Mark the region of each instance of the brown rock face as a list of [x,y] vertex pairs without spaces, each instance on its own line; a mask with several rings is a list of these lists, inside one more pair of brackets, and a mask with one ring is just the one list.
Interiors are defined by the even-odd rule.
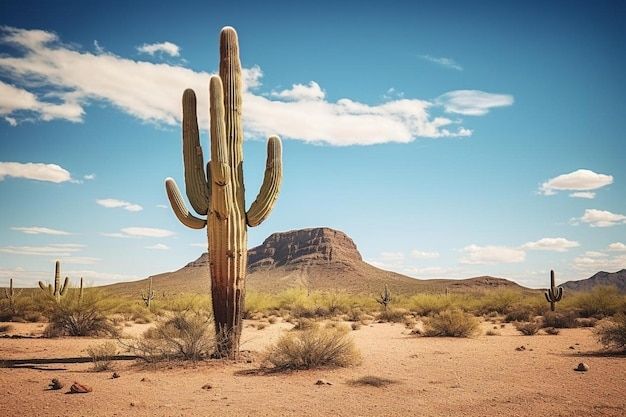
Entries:
[[250,271],[284,266],[297,268],[303,264],[349,263],[363,260],[353,241],[345,233],[329,228],[312,228],[272,234],[261,245],[249,250],[248,267]]

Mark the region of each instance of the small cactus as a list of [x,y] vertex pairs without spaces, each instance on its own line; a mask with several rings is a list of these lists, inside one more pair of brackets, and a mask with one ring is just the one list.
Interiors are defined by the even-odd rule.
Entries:
[[83,285],[83,277],[80,278],[79,296],[79,304],[82,304],[84,294]]
[[150,278],[149,283],[149,287],[147,293],[146,292],[142,292],[141,296],[144,302],[145,306],[149,309],[151,305],[152,300],[155,298],[156,294],[154,290],[152,288],[152,278]]
[[388,306],[391,302],[393,300],[390,292],[387,285],[385,285],[384,290],[378,297],[376,301],[383,306],[385,311],[387,311],[388,307]]
[[550,282],[551,280],[550,288],[544,293],[546,300],[550,303],[551,311],[555,311],[555,304],[562,299],[563,291],[563,287],[555,287],[555,275],[553,269],[550,272]]
[[62,297],[66,294],[69,287],[69,277],[66,277],[63,284],[61,286],[60,277],[60,262],[57,260],[55,264],[55,273],[54,288],[51,284],[47,284],[39,280],[39,287],[53,297],[57,303],[60,303]]
[[13,286],[13,280],[11,277],[9,288],[5,288],[4,290],[5,294],[5,298],[8,300],[9,308],[11,314],[15,314],[16,312],[16,307],[15,302],[18,296],[21,294],[22,290],[15,290]]

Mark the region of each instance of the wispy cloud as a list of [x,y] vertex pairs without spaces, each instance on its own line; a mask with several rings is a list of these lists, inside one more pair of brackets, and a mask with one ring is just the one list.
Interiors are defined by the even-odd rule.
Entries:
[[575,191],[569,195],[576,198],[594,199],[596,193],[591,191],[604,187],[613,183],[613,176],[604,174],[600,174],[587,169],[578,169],[578,170],[552,178],[540,185],[539,193],[545,195],[553,195],[560,191]]
[[420,58],[424,60],[441,66],[446,68],[453,69],[459,71],[463,71],[463,67],[457,63],[454,59],[443,57],[436,57],[429,55],[419,55],[419,59]]
[[50,244],[52,245],[40,246],[8,246],[0,247],[0,252],[18,255],[41,256],[54,256],[58,257],[65,256],[71,256],[76,252],[80,251],[86,246],[79,244]]
[[6,116],[10,114],[19,111],[27,111],[35,113],[44,121],[50,121],[56,119],[61,119],[73,122],[81,122],[84,112],[78,101],[78,97],[70,93],[62,93],[54,94],[63,102],[57,103],[42,101],[34,94],[28,91],[10,84],[0,81],[0,115],[5,116],[5,120],[12,126],[17,126],[17,119]]
[[107,208],[122,208],[127,211],[136,212],[143,210],[143,207],[140,205],[121,200],[110,198],[105,199],[100,199],[96,200],[97,204]]
[[525,261],[526,253],[524,250],[516,248],[501,246],[480,246],[473,244],[463,248],[460,262],[466,264],[489,264],[512,263],[517,263]]
[[432,259],[437,258],[440,256],[439,252],[433,251],[428,251],[412,250],[410,254],[412,258],[419,259]]
[[157,243],[157,244],[149,246],[146,246],[146,249],[157,250],[161,250],[161,251],[170,249],[170,247],[166,245],[161,243]]
[[108,237],[120,238],[143,237],[156,238],[169,237],[175,235],[175,233],[171,231],[165,229],[145,227],[129,227],[123,228],[120,232],[110,233],[102,233],[101,235]]
[[71,233],[65,231],[38,226],[33,226],[29,227],[11,227],[11,230],[18,231],[27,234],[36,235],[40,234],[53,235],[70,235]]
[[20,178],[41,181],[57,183],[72,181],[71,173],[57,164],[33,163],[5,162],[0,162],[0,181],[3,181],[7,177]]
[[626,217],[625,215],[613,213],[609,211],[600,210],[596,209],[586,209],[582,217],[575,219],[587,224],[588,224],[592,227],[598,227],[602,228],[606,227],[610,227],[622,224],[626,224]]
[[83,179],[86,180],[94,180],[96,177],[96,175],[92,173],[93,174],[88,174],[83,176]]
[[549,251],[564,252],[572,248],[578,247],[580,246],[579,242],[569,240],[565,238],[560,237],[558,238],[543,238],[539,240],[532,242],[528,242],[521,247],[522,249],[535,250]]
[[[0,70],[6,77],[18,82],[25,88],[36,87],[48,90],[46,96],[54,95],[66,111],[56,113],[60,118],[65,112],[67,120],[82,120],[84,105],[94,101],[106,102],[141,120],[172,125],[179,123],[181,118],[180,103],[181,91],[190,86],[198,95],[198,112],[200,125],[206,128],[208,124],[208,100],[206,87],[211,73],[198,72],[179,66],[126,59],[108,52],[94,53],[64,46],[54,33],[38,30],[27,30],[4,27],[0,36],[0,42],[15,46],[21,54],[0,57]],[[345,97],[334,102],[328,101],[321,86],[313,81],[306,84],[298,84],[277,93],[279,97],[270,98],[254,92],[259,86],[262,73],[258,67],[244,69],[246,115],[244,127],[247,134],[253,137],[266,137],[275,133],[285,138],[340,146],[353,145],[367,145],[390,142],[407,143],[420,137],[433,138],[471,136],[471,130],[462,126],[460,121],[434,114],[441,111],[441,106],[447,113],[483,115],[493,108],[512,104],[512,97],[471,90],[448,92],[435,101],[402,98],[374,105],[364,104]],[[3,108],[3,115],[17,119],[22,105],[8,103]],[[35,105],[27,110],[43,120],[50,116]],[[32,92],[24,90],[39,101],[43,100]]]
[[180,54],[180,47],[172,42],[167,41],[165,42],[148,44],[144,44],[136,48],[141,53],[152,55],[158,54],[160,53],[169,55],[173,57],[178,57]]

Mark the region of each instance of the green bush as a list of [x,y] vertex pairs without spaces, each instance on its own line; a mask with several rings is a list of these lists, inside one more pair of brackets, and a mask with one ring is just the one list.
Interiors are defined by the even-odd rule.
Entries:
[[432,317],[425,319],[424,326],[425,330],[423,334],[428,337],[470,337],[477,333],[480,325],[478,320],[472,315],[459,310],[447,310],[437,314]]

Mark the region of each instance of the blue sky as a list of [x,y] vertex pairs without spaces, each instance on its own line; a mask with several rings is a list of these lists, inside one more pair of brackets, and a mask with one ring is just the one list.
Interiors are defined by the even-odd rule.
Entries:
[[244,102],[246,196],[251,203],[260,185],[265,161],[265,138],[274,133],[283,138],[284,181],[278,203],[268,221],[248,231],[250,248],[273,232],[324,225],[342,230],[353,238],[367,261],[418,278],[463,278],[480,275],[502,276],[532,287],[546,286],[549,269],[556,269],[558,280],[585,278],[598,271],[626,269],[626,151],[622,123],[626,108],[626,86],[622,75],[626,62],[626,7],[623,2],[433,2],[299,2],[182,2],[179,6],[141,2],[2,1],[0,7],[0,279],[14,277],[19,285],[34,285],[37,280],[52,278],[54,259],[61,259],[65,274],[99,284],[139,278],[177,268],[196,258],[206,246],[206,233],[181,226],[169,208],[162,181],[170,175],[183,184],[180,126],[180,100],[184,88],[193,87],[198,95],[201,127],[207,128],[207,81],[218,65],[218,34],[222,26],[233,25],[239,34],[246,87]]

